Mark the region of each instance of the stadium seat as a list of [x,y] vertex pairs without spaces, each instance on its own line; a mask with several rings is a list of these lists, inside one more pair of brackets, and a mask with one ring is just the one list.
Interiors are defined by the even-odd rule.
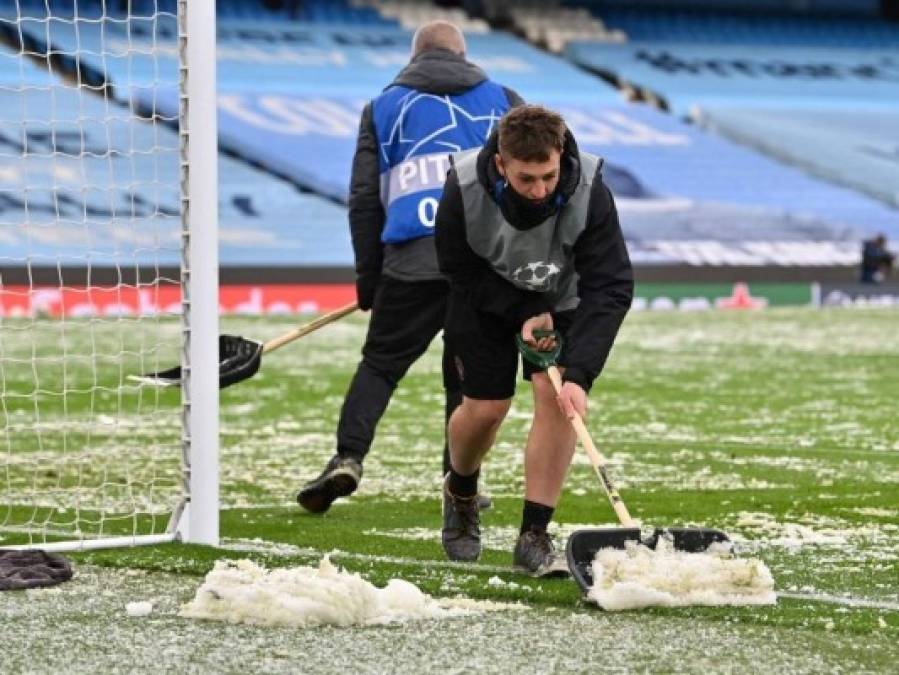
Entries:
[[[622,31],[633,42],[679,42],[715,44],[758,44],[804,46],[868,48],[894,48],[899,46],[899,26],[876,19],[876,15],[852,14],[838,16],[807,14],[800,15],[784,13],[784,3],[775,3],[774,14],[769,12],[703,11],[691,10],[688,3],[678,3],[666,9],[647,9],[625,4],[608,6],[605,2],[602,9],[593,12],[610,28]],[[572,0],[566,5],[584,7],[591,3]]]

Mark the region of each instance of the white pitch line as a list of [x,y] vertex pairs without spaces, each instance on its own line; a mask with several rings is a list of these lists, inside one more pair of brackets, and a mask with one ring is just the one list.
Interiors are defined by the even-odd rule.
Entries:
[[819,602],[842,605],[844,606],[899,611],[899,602],[892,602],[888,600],[875,600],[832,595],[828,594],[777,592],[778,597]]
[[520,575],[525,575],[510,565],[506,566],[490,565],[478,563],[443,560],[426,560],[377,555],[370,555],[342,552],[334,553],[337,558],[343,557],[347,558],[396,564],[401,566],[434,567],[459,571],[473,571],[497,573],[512,573]]
[[225,549],[238,551],[264,553],[283,556],[293,556],[320,557],[327,554],[334,560],[345,559],[395,564],[400,566],[437,568],[448,569],[462,572],[469,571],[523,574],[511,566],[502,566],[444,560],[425,560],[391,556],[362,554],[339,550],[325,551],[286,544],[274,544],[270,542],[258,542],[242,539],[226,539],[220,547]]

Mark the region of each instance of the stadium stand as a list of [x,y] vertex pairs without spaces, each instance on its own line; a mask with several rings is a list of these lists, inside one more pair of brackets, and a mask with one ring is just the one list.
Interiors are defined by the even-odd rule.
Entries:
[[[469,36],[470,55],[494,77],[519,91],[527,100],[548,104],[564,113],[583,148],[606,157],[606,175],[617,197],[634,258],[639,265],[852,265],[857,258],[860,239],[882,231],[899,240],[897,211],[857,193],[818,180],[647,106],[624,103],[621,92],[570,64],[507,34],[493,31]],[[289,2],[270,9],[257,4],[252,12],[236,0],[222,2],[219,24],[219,130],[221,147],[244,157],[263,169],[333,200],[345,201],[359,112],[365,101],[382,89],[408,60],[410,32],[399,27],[401,12],[389,24],[363,21],[354,11],[408,3],[375,2],[337,5],[357,18],[340,22],[291,20]],[[128,35],[132,49],[126,58],[86,59],[77,65],[106,82],[118,101],[164,119],[173,117],[177,104],[174,14],[158,16],[156,22],[60,22],[52,27],[49,53],[99,40],[99,30]],[[318,199],[292,191],[289,197],[272,189],[271,197],[253,187],[253,210],[271,210],[268,241],[287,240],[301,231],[316,252],[279,250],[273,254],[303,265],[351,266],[343,208],[326,200],[300,206],[296,200]],[[706,86],[736,111],[748,101],[774,115],[778,102],[797,91],[794,81],[764,71],[748,92],[718,74],[687,72],[694,87],[659,66],[658,80],[677,93],[670,100],[689,110],[695,92]],[[863,67],[876,51],[838,50],[843,70],[852,75],[835,85],[828,77],[808,78],[818,95],[795,95],[796,104],[862,98],[887,108],[896,84],[879,80]],[[590,41],[570,44],[567,54],[582,66],[599,57],[604,68],[617,68],[617,63],[648,65],[635,50],[641,45]],[[228,197],[228,174],[238,187],[254,184],[236,169],[222,169],[223,214],[231,209],[237,221],[249,210],[246,199]],[[693,48],[696,60],[712,51],[746,48],[724,44],[705,47],[674,42],[664,44],[684,60]],[[141,40],[170,44],[166,57],[152,66],[141,59]],[[867,125],[872,137],[882,138],[891,127]],[[311,214],[300,227],[288,225],[295,213]],[[25,32],[36,43],[43,38],[31,25]],[[515,3],[520,10],[537,11],[531,6]],[[796,53],[807,58],[811,52],[803,47]],[[887,170],[883,183],[894,180]],[[552,11],[566,11],[553,3]]]
[[646,10],[634,5],[606,7],[595,11],[608,28],[623,31],[629,41],[645,43],[662,42],[678,42],[696,44],[728,44],[793,46],[890,48],[897,46],[897,32],[895,27],[877,19],[876,15],[850,15],[827,16],[786,14],[789,3],[777,2],[771,11],[751,13],[746,11],[698,11],[689,9],[689,3],[679,3],[678,8]]
[[[670,263],[696,261],[754,260],[761,264],[846,263],[856,258],[858,237],[880,229],[898,233],[894,212],[865,197],[829,185],[724,140],[712,136],[649,107],[609,102],[591,104],[557,103],[583,148],[600,154],[607,159],[606,175],[618,198],[624,226],[636,262]],[[321,184],[328,180],[345,190],[349,179],[349,161],[330,162],[329,157],[351,155],[355,141],[355,129],[348,120],[340,134],[332,124],[325,136],[311,127],[298,133],[279,133],[272,127],[252,130],[246,124],[241,135],[248,139],[255,133],[260,140],[255,147],[282,148],[286,159],[291,150],[297,171],[324,171],[315,179]],[[301,159],[310,157],[322,158],[312,164]]]
[[715,107],[697,111],[695,121],[708,129],[791,164],[799,166],[811,173],[862,192],[895,207],[899,207],[899,102],[895,109],[869,110],[865,109],[813,110],[778,108]]
[[416,0],[353,0],[353,5],[359,7],[370,7],[376,10],[381,16],[394,19],[402,27],[414,31],[418,26],[430,21],[441,20],[452,22],[467,34],[474,33],[487,33],[490,29],[489,24],[482,19],[470,17],[462,8],[445,8],[436,6]]
[[[85,260],[73,259],[68,242],[90,236],[91,264],[94,268],[177,265],[180,258],[180,229],[178,184],[179,144],[176,132],[164,126],[145,123],[114,101],[79,95],[73,87],[63,87],[46,69],[27,59],[13,58],[10,52],[0,51],[0,228],[3,244],[0,267],[27,260],[36,267],[85,264]],[[220,211],[220,260],[224,266],[345,266],[351,258],[349,236],[345,226],[345,208],[318,196],[299,192],[294,186],[228,156],[219,156]],[[135,255],[133,245],[148,238],[145,251]]]
[[[316,48],[330,56],[330,63],[312,61],[268,68],[273,78],[282,82],[281,92],[263,91],[251,80],[228,77],[220,82],[223,94],[220,104],[220,137],[224,145],[314,190],[338,199],[345,199],[348,182],[346,178],[352,155],[359,113],[365,101],[383,88],[408,61],[410,33],[402,30],[383,30],[348,34],[342,30],[316,32]],[[510,36],[509,35],[469,36],[470,56],[498,80],[522,93],[527,98],[558,102],[618,102],[618,93],[608,86]],[[276,44],[264,48],[270,50],[284,49]],[[363,36],[370,42],[377,42],[375,47],[362,42]],[[303,81],[303,85],[289,86],[290,81]]]
[[[219,24],[220,139],[222,146],[321,194],[340,200],[346,199],[347,182],[345,176],[353,151],[352,142],[334,143],[335,138],[349,139],[356,134],[359,112],[365,100],[381,90],[408,61],[410,33],[400,28],[348,27],[342,25],[220,20]],[[617,102],[620,96],[613,88],[509,35],[470,35],[469,41],[471,57],[495,77],[528,97],[550,102]],[[172,118],[177,110],[174,17],[161,17],[150,26],[133,21],[129,31],[133,52],[122,58],[86,58],[87,65],[102,74],[119,100],[132,103],[149,114]],[[78,42],[82,45],[98,44],[103,29],[108,43],[112,34],[128,35],[129,27],[112,22],[60,27],[52,39],[57,48],[64,51]],[[141,40],[172,43],[166,59],[140,59]],[[295,145],[297,137],[305,139],[305,145]]]
[[622,42],[626,40],[625,32],[618,30],[608,30],[602,20],[592,15],[588,9],[563,7],[558,0],[553,1],[527,0],[523,2],[509,3],[502,0],[486,0],[483,4],[483,11],[491,23],[510,26],[515,32],[534,44],[555,53],[561,53],[569,41],[586,40],[605,42]]
[[880,0],[565,0],[565,4],[576,6],[585,6],[604,12],[616,9],[637,9],[641,11],[649,9],[654,11],[667,10],[691,11],[697,13],[732,11],[770,15],[774,13],[789,15],[812,15],[823,14],[845,16],[857,16],[876,17],[880,9]]
[[584,40],[570,43],[565,52],[571,60],[643,99],[699,123],[714,132],[834,182],[865,193],[893,207],[899,205],[899,146],[896,141],[899,115],[899,69],[894,53],[899,44],[899,25],[877,19],[877,3],[805,2],[805,14],[785,13],[791,5],[780,6],[773,15],[760,12],[772,3],[743,3],[745,11],[698,11],[690,7],[723,6],[708,2],[684,3],[674,7],[645,9],[641,3],[572,2],[593,5],[607,24],[627,31],[629,43],[616,45]]
[[573,42],[565,52],[574,62],[610,80],[629,82],[634,88],[652,90],[676,115],[687,116],[693,107],[708,107],[717,105],[764,106],[786,106],[810,109],[835,107],[850,108],[859,106],[894,108],[899,100],[899,81],[892,50],[836,49],[767,46],[762,50],[751,50],[743,45],[702,45],[671,42],[635,43],[616,45],[587,42]]
[[[265,0],[261,2],[242,0],[217,0],[216,9],[218,18],[255,21],[260,20],[294,21],[308,23],[337,23],[349,26],[397,26],[396,21],[389,19],[373,8],[343,0]],[[177,9],[176,0],[108,0],[104,2],[77,2],[77,16],[85,21],[109,18],[120,20],[129,15],[149,17],[158,14],[175,16]],[[23,17],[43,18],[49,15],[60,19],[75,16],[75,4],[70,0],[17,0],[15,5],[8,3],[7,15],[16,14],[16,5]]]

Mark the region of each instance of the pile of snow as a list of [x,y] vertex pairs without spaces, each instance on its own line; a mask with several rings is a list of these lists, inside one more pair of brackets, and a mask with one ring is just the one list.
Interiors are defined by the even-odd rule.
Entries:
[[767,566],[758,559],[743,560],[734,557],[729,543],[714,544],[703,553],[688,553],[674,550],[673,543],[661,537],[654,550],[635,542],[627,542],[625,549],[604,548],[597,552],[592,566],[594,582],[587,596],[605,610],[622,610],[656,606],[669,607],[695,605],[772,605],[776,603],[773,578]]
[[385,588],[377,588],[357,574],[340,570],[325,556],[317,567],[280,568],[269,571],[248,560],[218,561],[198,589],[195,598],[181,608],[180,615],[184,617],[271,626],[310,627],[324,625],[346,626],[377,625],[425,619],[439,619],[467,615],[481,611],[508,608],[513,606],[464,600],[437,601],[410,583],[399,579],[391,579]]

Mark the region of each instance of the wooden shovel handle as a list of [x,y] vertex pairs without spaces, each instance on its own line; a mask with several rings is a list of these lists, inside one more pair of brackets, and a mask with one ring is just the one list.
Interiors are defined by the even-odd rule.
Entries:
[[358,303],[354,302],[324,315],[279,337],[272,339],[264,344],[262,354],[268,353],[277,349],[349,314],[358,309]]
[[[636,524],[630,515],[607,471],[607,462],[603,456],[596,447],[580,415],[575,411],[570,421],[580,442],[587,454],[614,510],[621,524],[626,527],[636,527]],[[557,394],[561,392],[562,385],[561,374],[555,365],[547,367],[546,372]]]

